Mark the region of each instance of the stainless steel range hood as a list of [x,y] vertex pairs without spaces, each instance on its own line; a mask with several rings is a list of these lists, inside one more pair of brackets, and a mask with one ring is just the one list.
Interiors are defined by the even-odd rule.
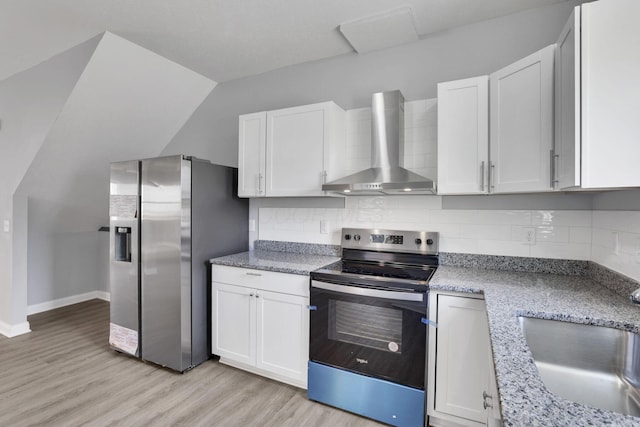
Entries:
[[377,93],[372,96],[372,164],[370,168],[331,182],[324,184],[321,190],[354,195],[381,194],[434,194],[435,190],[433,181],[410,171],[402,167],[404,156],[404,98],[399,90]]

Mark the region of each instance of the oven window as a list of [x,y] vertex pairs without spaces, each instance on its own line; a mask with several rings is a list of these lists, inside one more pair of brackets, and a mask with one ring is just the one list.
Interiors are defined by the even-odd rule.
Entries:
[[338,300],[329,300],[329,310],[328,335],[329,339],[358,345],[394,353],[401,354],[402,350],[402,326],[403,314],[401,310]]

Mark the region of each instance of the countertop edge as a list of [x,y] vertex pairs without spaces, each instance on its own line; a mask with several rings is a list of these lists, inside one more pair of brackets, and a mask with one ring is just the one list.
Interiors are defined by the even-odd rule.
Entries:
[[213,258],[208,261],[213,265],[220,265],[234,267],[301,275],[310,275],[310,272],[338,261],[339,257],[324,255],[308,254],[263,250],[253,250],[221,257]]

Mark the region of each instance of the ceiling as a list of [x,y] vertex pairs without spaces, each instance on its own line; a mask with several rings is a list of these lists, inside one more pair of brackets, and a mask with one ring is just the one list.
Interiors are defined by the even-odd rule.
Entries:
[[406,6],[412,8],[418,35],[422,38],[443,30],[554,3],[560,3],[565,0],[406,0],[402,2],[393,0],[107,0],[0,0],[0,80],[31,67],[92,37],[107,30],[216,81],[220,82],[257,74],[294,64],[355,52],[338,30],[340,24]]

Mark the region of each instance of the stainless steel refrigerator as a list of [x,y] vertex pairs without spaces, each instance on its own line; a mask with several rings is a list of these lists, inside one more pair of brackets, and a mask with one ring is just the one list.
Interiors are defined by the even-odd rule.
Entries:
[[110,196],[110,292],[111,299],[110,344],[114,349],[181,372],[196,366],[210,357],[210,305],[207,262],[210,258],[248,250],[248,200],[234,197],[237,179],[237,169],[213,164],[209,162],[180,155],[148,159],[111,163]]

